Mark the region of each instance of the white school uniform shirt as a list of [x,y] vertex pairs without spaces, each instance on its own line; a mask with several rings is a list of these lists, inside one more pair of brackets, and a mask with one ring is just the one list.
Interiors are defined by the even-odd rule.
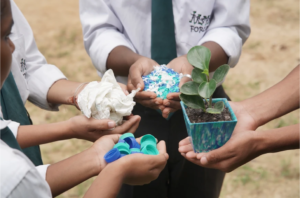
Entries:
[[[59,105],[55,104],[49,104],[47,100],[47,93],[51,86],[58,80],[66,78],[62,72],[55,66],[47,63],[45,57],[40,52],[37,47],[32,30],[26,19],[13,0],[11,0],[11,7],[14,23],[10,37],[15,46],[15,50],[12,59],[11,71],[13,75],[24,105],[27,100],[40,107],[47,110],[57,111]],[[16,138],[20,124],[18,122],[10,121],[6,123],[14,135]],[[37,166],[37,169],[43,178],[45,178],[48,165]],[[0,116],[3,117],[2,112],[0,107]],[[3,126],[5,121],[0,121]]]
[[[80,15],[83,31],[85,48],[98,72],[101,77],[106,70],[106,62],[109,54],[116,46],[125,46],[129,48],[133,51],[143,56],[151,58],[151,0],[145,0],[137,1],[129,0],[80,0]],[[232,68],[236,65],[240,57],[243,44],[249,36],[250,32],[249,15],[250,5],[249,0],[184,0],[172,0],[175,29],[177,56],[185,55],[191,47],[210,41],[218,43],[223,49],[229,57],[228,63]],[[127,77],[119,77],[116,78],[120,82],[127,84]]]
[[[0,198],[18,198],[22,197],[39,198],[43,197],[44,198],[52,197],[50,188],[48,184],[40,173],[38,169],[34,165],[23,153],[15,149],[10,148],[7,144],[0,140]],[[0,121],[0,130],[6,127],[10,121]]]
[[13,58],[12,63],[11,70],[15,80],[24,104],[28,100],[43,109],[50,110],[58,110],[58,105],[49,104],[47,100],[47,94],[50,87],[58,80],[62,79],[66,79],[63,73],[55,66],[47,63],[45,58],[38,49],[36,44],[32,30],[29,24],[26,19],[13,0],[11,0],[11,6],[14,23],[10,37],[15,46],[15,50],[13,54]]
[[[62,72],[55,66],[47,63],[45,58],[40,52],[37,47],[32,30],[29,24],[13,0],[11,0],[11,6],[14,23],[10,37],[15,46],[15,50],[13,54],[11,69],[15,81],[22,99],[23,103],[25,104],[27,100],[40,107],[47,110],[57,111],[59,105],[55,104],[49,104],[47,100],[47,95],[48,91],[53,84],[58,80],[62,79],[66,79]],[[10,128],[16,137],[17,131],[18,126],[15,122],[11,122]]]

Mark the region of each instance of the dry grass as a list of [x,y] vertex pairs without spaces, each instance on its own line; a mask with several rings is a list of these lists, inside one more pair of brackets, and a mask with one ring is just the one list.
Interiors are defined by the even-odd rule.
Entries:
[[[224,84],[226,90],[233,100],[238,101],[251,97],[265,90],[281,80],[299,63],[299,0],[251,0],[251,14],[252,34],[244,46],[242,56],[238,65],[231,70]],[[84,49],[79,14],[78,1],[70,0],[53,0],[49,1],[33,0],[15,0],[32,27],[38,45],[40,49],[50,63],[58,66],[70,80],[86,82],[99,79],[93,66]],[[299,151],[295,150],[261,156],[236,170],[226,175],[221,197],[226,198],[254,197],[271,198],[292,198],[299,197]],[[41,146],[43,157],[45,163],[53,163],[79,152],[90,146],[90,142],[75,140],[62,141]],[[67,119],[80,113],[74,107],[60,106],[60,112],[49,112],[41,110],[27,102],[27,107],[35,124],[48,123]],[[299,123],[299,110],[264,125],[261,129],[267,129]],[[81,197],[93,180],[89,180],[65,193],[59,197]]]

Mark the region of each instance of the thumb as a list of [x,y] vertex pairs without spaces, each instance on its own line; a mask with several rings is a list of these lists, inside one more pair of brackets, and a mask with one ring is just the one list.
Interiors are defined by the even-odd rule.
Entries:
[[184,83],[191,81],[192,79],[189,77],[185,76],[183,76],[180,81],[179,85],[179,89]]
[[230,155],[227,149],[224,146],[220,148],[209,152],[207,153],[201,153],[197,155],[197,157],[200,161],[201,165],[213,165],[222,162],[222,161],[227,159],[230,158]]
[[90,118],[91,120],[90,124],[88,125],[91,131],[92,130],[108,130],[112,129],[116,127],[116,123],[112,120],[108,119],[97,120],[99,119]]
[[136,89],[140,88],[142,91],[144,88],[144,83],[142,79],[142,72],[139,67],[136,67],[136,68],[130,71],[129,79],[128,81],[131,85],[133,87]]

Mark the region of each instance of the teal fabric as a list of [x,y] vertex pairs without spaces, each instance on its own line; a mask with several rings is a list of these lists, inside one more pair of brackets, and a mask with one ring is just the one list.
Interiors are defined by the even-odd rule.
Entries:
[[168,64],[172,60],[177,57],[176,44],[175,35],[174,20],[172,4],[172,0],[152,0],[152,18],[151,27],[152,27],[151,34],[151,58],[159,64]]
[[[22,150],[19,145],[12,132],[8,127],[5,128],[0,130],[0,136],[3,141],[7,143],[10,147],[18,150],[22,152]],[[0,119],[2,120],[1,117]]]
[[[10,73],[3,86],[1,90],[1,105],[2,109],[3,117],[6,120],[11,120],[20,123],[20,125],[30,125],[32,124],[27,112],[22,101],[21,97],[13,77],[12,73]],[[39,146],[32,146],[34,147],[30,147],[23,149],[22,149],[24,153],[36,166],[41,165],[43,164],[41,156],[41,154]],[[7,143],[9,145],[14,145],[13,141],[17,141],[16,140],[14,136],[7,135],[5,139],[0,138]],[[2,135],[2,130],[1,133]]]

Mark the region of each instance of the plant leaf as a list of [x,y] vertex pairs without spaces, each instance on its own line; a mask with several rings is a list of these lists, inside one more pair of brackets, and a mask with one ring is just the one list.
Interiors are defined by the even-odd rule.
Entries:
[[206,82],[207,80],[206,75],[202,73],[203,71],[203,70],[196,68],[194,68],[192,72],[192,77],[193,81],[199,83]]
[[219,67],[216,69],[212,79],[214,79],[216,82],[217,83],[221,82],[224,78],[228,72],[230,68],[229,65],[225,64],[226,65],[223,65]]
[[220,110],[221,113],[224,109],[224,105],[223,101],[220,101],[214,104],[214,109],[216,109]]
[[187,82],[181,86],[180,91],[182,93],[186,95],[198,95],[198,90],[199,84],[195,82],[191,81],[190,81],[188,82]]
[[211,53],[209,49],[203,46],[196,46],[192,48],[188,51],[187,58],[190,64],[197,68],[204,70],[205,69],[209,69],[209,64],[211,57]]
[[201,97],[206,98],[210,98],[210,97],[214,92],[216,88],[216,81],[213,79],[212,78],[210,82],[202,82],[198,88],[198,92]]
[[198,95],[186,95],[182,93],[180,94],[180,98],[185,105],[194,109],[205,109],[204,103],[202,98]]
[[211,108],[207,108],[206,111],[207,113],[214,114],[221,114],[222,111],[218,110],[220,109]]

